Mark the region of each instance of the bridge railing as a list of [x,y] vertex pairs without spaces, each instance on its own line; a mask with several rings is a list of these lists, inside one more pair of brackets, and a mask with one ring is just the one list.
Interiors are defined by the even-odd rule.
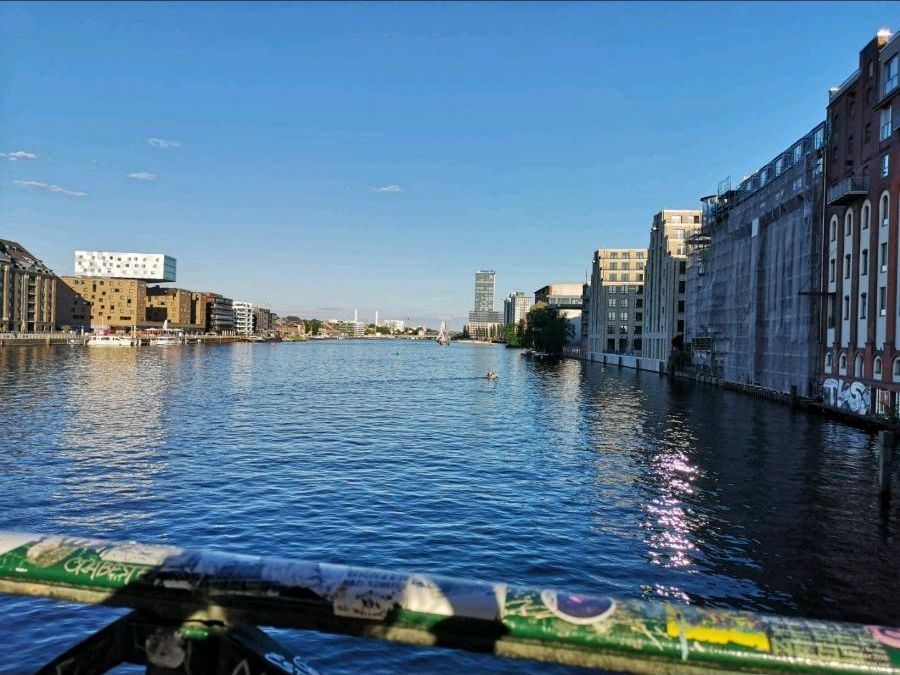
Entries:
[[[654,602],[596,596],[431,575],[135,543],[32,534],[0,533],[0,592],[132,608],[136,611],[63,655],[41,672],[81,672],[62,668],[106,650],[112,659],[130,660],[179,672],[221,672],[222,664],[202,662],[201,653],[215,654],[220,661],[232,653],[247,662],[247,674],[255,662],[272,672],[307,673],[315,672],[270,640],[256,625],[316,630],[414,644],[489,652],[504,657],[530,659],[629,673],[787,672],[824,673],[900,673],[900,629],[821,621]],[[214,639],[229,647],[205,652],[196,645]],[[118,641],[141,647],[114,653],[109,646]]]

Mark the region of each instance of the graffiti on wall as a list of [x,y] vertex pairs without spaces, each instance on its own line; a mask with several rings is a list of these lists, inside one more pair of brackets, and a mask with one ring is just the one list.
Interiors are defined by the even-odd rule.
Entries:
[[846,381],[842,379],[826,378],[823,384],[823,391],[825,402],[830,405],[847,410],[856,414],[865,415],[870,412],[871,402],[871,394],[869,389],[864,383],[857,381]]

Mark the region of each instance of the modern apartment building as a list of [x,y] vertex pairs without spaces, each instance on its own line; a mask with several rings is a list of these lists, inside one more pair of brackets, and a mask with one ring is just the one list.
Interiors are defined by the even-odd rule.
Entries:
[[699,231],[701,226],[701,210],[673,210],[665,209],[654,215],[645,271],[643,325],[643,334],[641,352],[642,357],[668,362],[674,338],[684,335],[685,311],[685,281],[687,250],[687,240]]
[[571,347],[579,344],[581,340],[581,323],[584,282],[559,282],[549,284],[539,289],[534,292],[535,304],[542,303],[556,310],[558,314],[566,319],[569,326],[566,344]]
[[688,240],[689,256],[686,272],[685,342],[689,344],[694,367],[726,382],[756,386],[788,394],[794,386],[800,395],[813,394],[814,387],[820,296],[820,245],[822,221],[825,126],[819,124],[733,188],[728,179],[721,182],[716,195],[703,198],[702,230]]
[[75,251],[74,258],[75,276],[139,279],[148,282],[174,282],[176,278],[176,259],[168,255],[130,252],[86,251]]
[[494,310],[495,290],[495,270],[478,270],[475,275],[474,311],[469,312],[468,332],[470,337],[482,339],[488,339],[499,337],[503,324],[503,313]]
[[55,274],[41,261],[32,255],[18,243],[0,238],[0,331],[39,332],[51,331],[57,326],[56,305],[57,281]]
[[195,323],[191,321],[192,313],[197,312],[193,307],[194,298],[191,291],[180,289],[155,286],[146,288],[147,297],[146,302],[146,317],[149,322],[163,323],[167,320],[171,327],[197,330],[204,328],[203,323]]
[[819,354],[818,369],[826,402],[860,414],[874,413],[886,415],[900,411],[900,354],[898,265],[900,194],[900,67],[900,39],[886,31],[878,33],[859,53],[858,68],[839,86],[830,91],[827,118],[828,138],[827,142],[825,228],[822,246],[821,273],[825,283],[823,341],[823,353]]
[[504,300],[504,324],[508,325],[511,324],[518,325],[520,321],[525,319],[528,312],[532,305],[531,297],[523,291],[517,291],[508,295]]
[[241,301],[233,301],[232,305],[234,318],[234,329],[237,334],[242,335],[252,335],[255,331],[255,315],[253,303]]
[[567,309],[576,309],[580,310],[582,297],[583,282],[559,282],[549,284],[539,289],[534,292],[534,299],[535,303],[541,302],[551,306]]
[[87,329],[108,328],[114,330],[128,331],[158,324],[148,323],[146,315],[146,283],[142,280],[132,279],[62,276],[57,297],[57,320],[60,325],[68,325],[76,329]]
[[230,332],[235,330],[234,321],[233,300],[214,293],[205,293],[205,300],[206,318],[205,323],[206,331],[219,334]]
[[641,355],[643,332],[643,311],[644,279],[647,249],[641,248],[606,248],[596,250],[593,259],[590,286],[590,300],[588,342],[589,357],[593,359],[603,353]]

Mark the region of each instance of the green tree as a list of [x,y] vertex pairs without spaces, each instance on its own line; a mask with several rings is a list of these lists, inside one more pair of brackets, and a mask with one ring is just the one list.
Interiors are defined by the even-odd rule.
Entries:
[[545,303],[539,302],[534,305],[528,313],[524,335],[523,346],[532,347],[537,350],[555,354],[559,354],[572,333],[572,325],[555,309],[550,307]]
[[316,319],[313,319],[305,321],[305,327],[308,334],[314,335],[318,335],[322,324],[320,320]]
[[508,347],[520,347],[520,336],[517,324],[507,324],[504,328],[504,332],[503,336]]

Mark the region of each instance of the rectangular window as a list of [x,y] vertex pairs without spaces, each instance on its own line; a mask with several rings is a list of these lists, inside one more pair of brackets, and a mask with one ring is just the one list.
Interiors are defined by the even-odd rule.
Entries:
[[858,313],[860,319],[866,319],[867,303],[867,293],[860,293]]
[[883,141],[889,138],[891,134],[892,108],[893,107],[889,106],[880,111],[880,125],[879,140]]
[[681,223],[682,219],[681,215],[672,215],[670,218],[670,222],[675,223]]
[[608,306],[613,308],[616,307],[616,299],[614,298],[608,298]]
[[882,286],[878,290],[879,313],[882,317],[886,315],[886,287]]
[[851,261],[850,254],[846,254],[844,260],[844,278],[849,280],[850,275],[851,265]]
[[608,312],[608,321],[615,321],[616,313],[614,312]]
[[629,315],[629,313],[625,311],[621,312],[620,313],[620,317],[619,317],[621,321],[628,321]]
[[819,149],[823,147],[824,141],[824,126],[815,131],[813,138],[813,143],[814,149]]
[[887,272],[887,255],[888,251],[887,246],[887,241],[880,244],[879,252],[880,262],[880,272]]
[[835,277],[836,263],[835,259],[830,259],[829,264],[829,282],[835,282]]
[[623,307],[628,307],[629,305],[629,301],[627,297],[621,299],[620,306]]
[[676,238],[679,239],[684,239],[685,237],[685,231],[681,229],[680,229],[676,231]]
[[834,296],[829,296],[827,304],[827,328],[835,328],[835,300]]
[[889,172],[889,155],[886,153],[882,155],[881,162],[881,177],[884,178],[888,176]]
[[864,249],[861,254],[860,265],[860,275],[863,276],[867,275],[868,261],[868,250]]
[[886,95],[898,86],[898,59],[896,54],[885,63],[883,74],[884,75],[883,82],[882,95]]
[[843,307],[842,320],[849,320],[849,296],[844,296],[843,301]]
[[830,237],[830,241],[835,241],[836,239],[836,222],[833,220],[830,225],[830,231],[829,235]]

